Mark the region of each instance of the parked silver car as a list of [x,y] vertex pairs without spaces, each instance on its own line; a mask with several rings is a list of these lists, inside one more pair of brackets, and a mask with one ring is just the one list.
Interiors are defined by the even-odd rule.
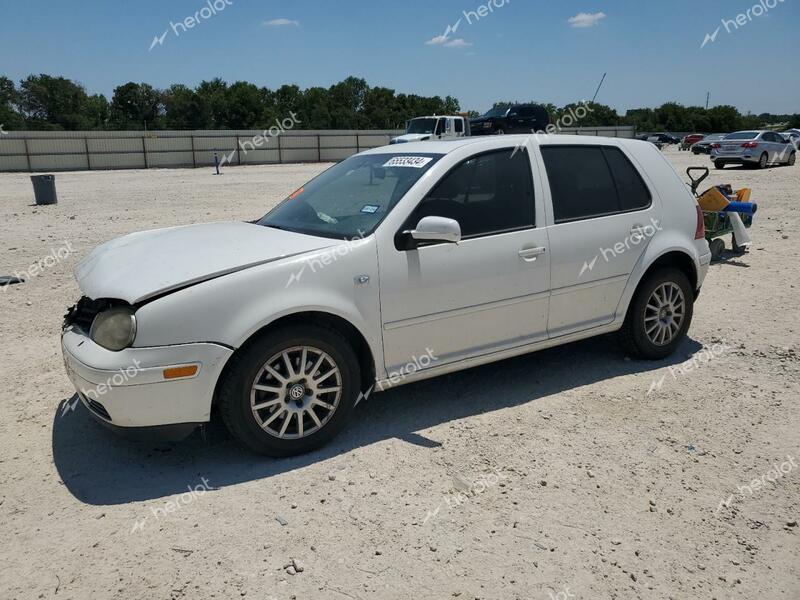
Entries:
[[796,148],[792,142],[778,133],[770,131],[742,131],[729,134],[722,140],[711,145],[711,158],[716,168],[721,169],[728,164],[750,165],[765,169],[768,165],[794,165],[796,158]]

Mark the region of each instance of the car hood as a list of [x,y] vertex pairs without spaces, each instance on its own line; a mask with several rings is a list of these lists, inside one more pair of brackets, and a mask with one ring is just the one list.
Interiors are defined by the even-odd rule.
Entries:
[[425,141],[431,139],[434,134],[405,134],[400,136],[399,136],[392,141],[395,143],[402,143],[420,141]]
[[224,275],[259,265],[295,256],[334,245],[337,240],[284,231],[248,223],[211,223],[140,232],[115,239],[95,248],[75,269],[75,276],[83,293],[93,299],[110,298],[123,300],[135,304],[171,291]]

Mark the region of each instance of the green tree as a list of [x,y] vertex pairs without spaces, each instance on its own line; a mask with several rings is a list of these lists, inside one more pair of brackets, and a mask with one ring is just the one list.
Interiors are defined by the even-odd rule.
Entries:
[[113,93],[110,109],[110,121],[113,128],[122,130],[131,129],[158,129],[163,127],[163,94],[148,84],[130,82],[116,88]]
[[20,83],[19,98],[19,107],[28,127],[35,129],[79,130],[87,128],[90,124],[87,116],[89,104],[87,94],[82,86],[66,78],[42,74],[30,76]]
[[209,129],[225,129],[227,120],[227,83],[218,77],[210,81],[202,81],[197,88],[196,91],[200,99],[208,109],[210,117],[210,121],[208,124]]
[[25,126],[24,119],[19,113],[17,109],[19,101],[19,94],[12,80],[4,76],[0,76],[0,122],[6,130],[21,129]]
[[174,84],[164,92],[163,98],[165,109],[165,125],[167,129],[184,130],[200,130],[209,128],[211,124],[211,112],[204,98],[193,90],[182,84]]

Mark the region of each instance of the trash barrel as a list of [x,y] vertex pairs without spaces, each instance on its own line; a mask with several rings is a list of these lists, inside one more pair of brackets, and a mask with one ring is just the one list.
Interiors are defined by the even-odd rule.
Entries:
[[37,175],[31,176],[34,191],[36,205],[50,205],[57,204],[57,197],[55,183],[55,176],[50,173],[45,175]]

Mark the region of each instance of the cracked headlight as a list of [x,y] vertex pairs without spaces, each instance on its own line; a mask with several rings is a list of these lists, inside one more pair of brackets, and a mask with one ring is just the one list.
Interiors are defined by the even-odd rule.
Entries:
[[104,348],[114,351],[120,351],[132,345],[136,334],[136,321],[134,310],[130,307],[115,307],[100,313],[95,317],[90,330],[90,336],[93,341]]

